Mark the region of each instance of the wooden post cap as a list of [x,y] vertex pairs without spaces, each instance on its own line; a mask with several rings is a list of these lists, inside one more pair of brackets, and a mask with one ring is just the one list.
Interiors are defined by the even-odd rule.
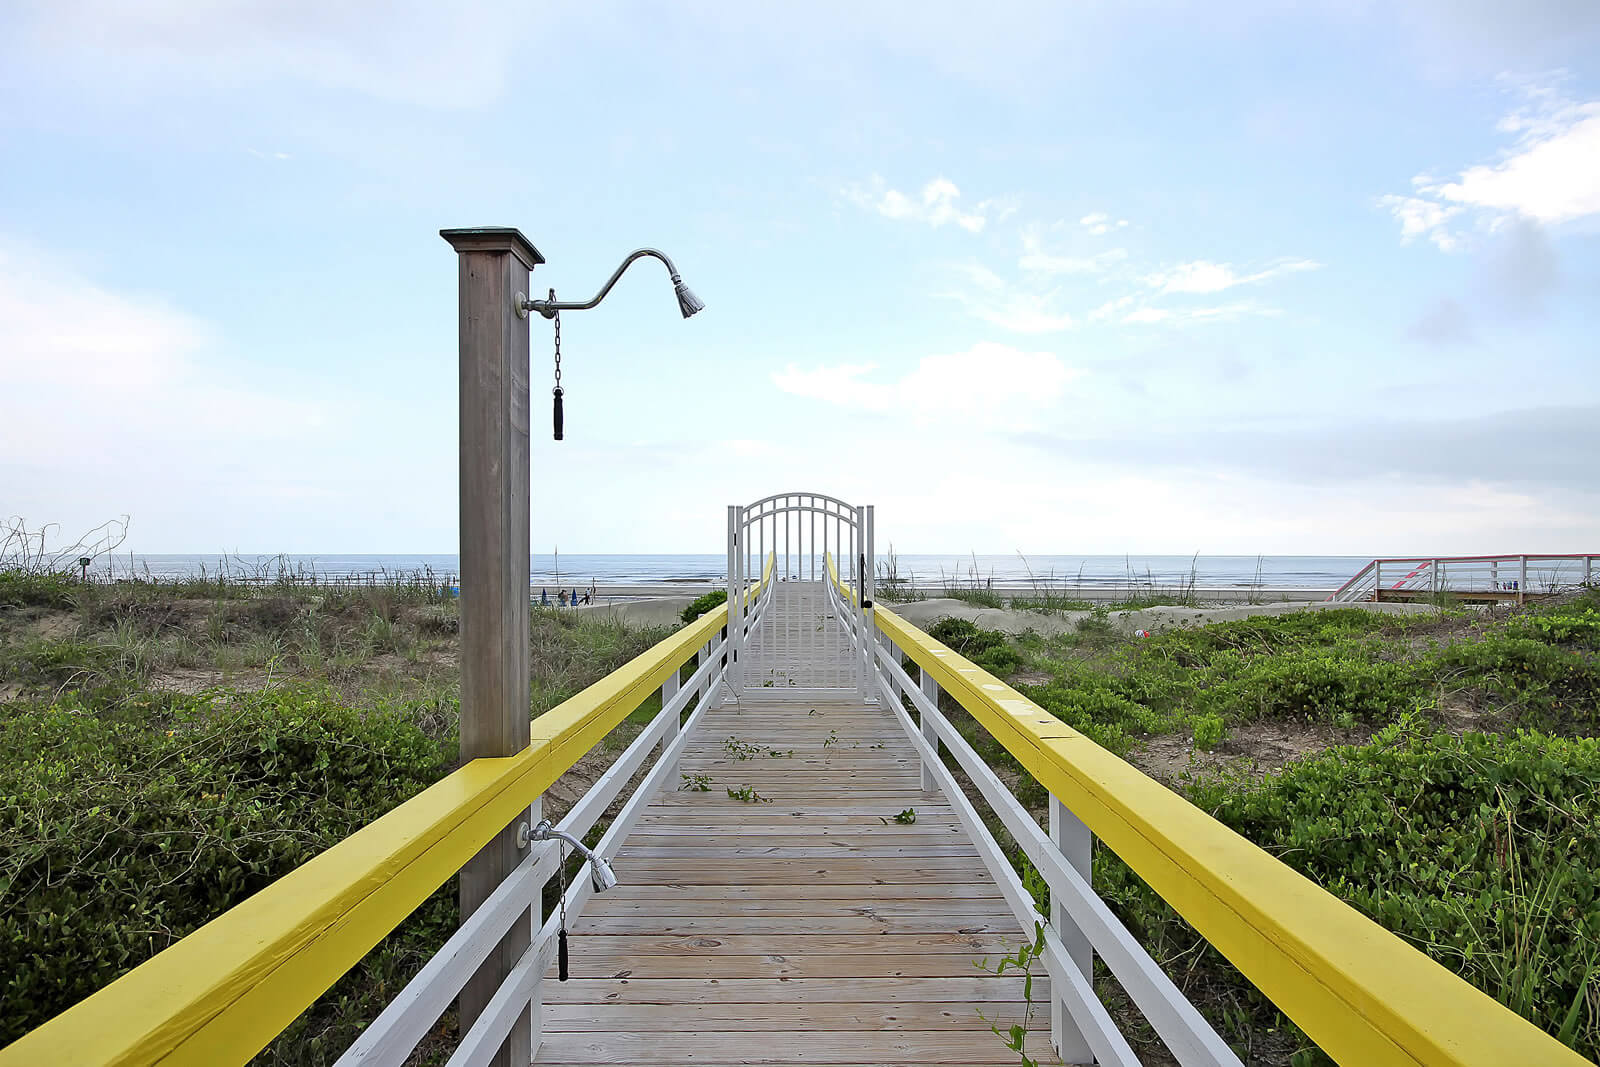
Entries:
[[440,234],[458,253],[473,252],[508,252],[514,254],[530,270],[546,261],[544,257],[519,230],[513,227],[472,227],[440,230]]

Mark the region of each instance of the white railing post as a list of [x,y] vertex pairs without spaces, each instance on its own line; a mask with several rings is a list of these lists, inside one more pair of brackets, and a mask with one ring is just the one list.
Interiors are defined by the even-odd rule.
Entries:
[[868,701],[883,699],[877,690],[876,681],[877,674],[874,646],[877,639],[877,631],[873,608],[875,563],[874,556],[874,507],[869,505],[857,508],[858,519],[861,524],[860,547],[857,561],[858,573],[858,593],[860,600],[861,646],[863,677],[863,693]]
[[[664,759],[681,731],[682,715],[681,710],[668,713],[668,704],[678,695],[681,685],[681,667],[674,670],[672,674],[664,681],[660,691],[662,714],[668,714],[668,723],[659,746],[659,753]],[[670,782],[673,772],[670,768],[668,772]],[[703,693],[703,682],[700,682],[701,690]]]
[[[900,663],[900,650],[894,647],[894,642],[889,639],[889,635],[880,630],[872,636],[874,641],[883,647],[883,651],[888,654],[890,661],[896,663]],[[885,677],[889,680],[889,691],[884,696],[894,700],[900,700],[900,684],[894,680],[894,672],[890,671]]]
[[[542,1040],[542,981],[536,977],[529,1007],[530,1059],[538,1054]],[[527,940],[530,945],[543,924],[542,885],[531,894],[530,910],[526,913],[528,923]],[[527,826],[531,829],[542,820],[543,798],[542,794],[532,802],[527,812],[528,821]]]
[[1430,571],[1430,592],[1435,594],[1440,591],[1439,572],[1440,561],[1437,558],[1430,561],[1429,573]]
[[[1092,858],[1093,840],[1091,831],[1052,793],[1049,806],[1049,836],[1066,861],[1088,883],[1092,885]],[[1068,915],[1059,895],[1053,892],[1049,919],[1052,928],[1060,940],[1072,965],[1076,966],[1093,988],[1093,951],[1089,940]],[[1075,1023],[1069,1018],[1066,1006],[1059,995],[1053,992],[1051,999],[1051,1024],[1052,1042],[1064,1063],[1086,1064],[1095,1062],[1094,1054]]]
[[1592,584],[1592,565],[1593,557],[1586,555],[1584,558],[1584,583],[1586,586]]
[[[680,672],[682,668],[678,668],[664,681],[660,691],[661,703],[663,712],[671,700],[678,694],[681,684]],[[674,740],[681,727],[681,713],[670,716],[668,728],[662,743],[663,750]]]
[[1527,567],[1528,557],[1525,555],[1519,557],[1520,567],[1520,575],[1518,584],[1517,601],[1520,604],[1524,602],[1527,585]]
[[732,504],[728,508],[727,529],[728,544],[727,555],[728,578],[727,583],[727,652],[726,683],[730,692],[737,695],[740,688],[738,654],[743,645],[742,634],[743,601],[742,558],[744,547],[741,542],[749,532],[741,527],[741,507]]
[[1382,586],[1381,569],[1381,560],[1375,559],[1372,565],[1374,592],[1372,599],[1375,603],[1381,601]]
[[[920,690],[934,708],[938,707],[940,689],[938,684],[926,668],[921,668]],[[927,740],[934,754],[939,751],[939,739],[932,717],[919,710],[920,730],[922,737]],[[925,759],[921,763],[921,788],[925,791],[931,791],[938,788],[937,781],[932,769]]]

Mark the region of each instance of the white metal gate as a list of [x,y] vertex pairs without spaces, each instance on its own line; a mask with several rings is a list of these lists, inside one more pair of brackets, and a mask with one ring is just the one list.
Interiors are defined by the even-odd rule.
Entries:
[[[728,510],[728,585],[731,634],[743,634],[736,622],[750,612],[745,595],[755,590],[771,561],[770,601],[759,623],[748,635],[736,638],[728,679],[730,692],[738,699],[823,697],[846,693],[868,697],[867,674],[860,649],[851,647],[849,622],[838,617],[840,609],[855,612],[857,627],[870,621],[871,581],[874,567],[871,506],[858,507],[819,493],[774,494],[747,506],[732,505]],[[840,578],[855,594],[843,609],[829,592],[826,560],[835,560]]]

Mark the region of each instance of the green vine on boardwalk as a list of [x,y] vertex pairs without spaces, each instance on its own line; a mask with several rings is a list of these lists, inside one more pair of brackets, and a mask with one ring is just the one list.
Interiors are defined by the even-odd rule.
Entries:
[[1007,1049],[1018,1054],[1022,1067],[1039,1067],[1039,1062],[1027,1054],[1026,1043],[1036,1012],[1033,996],[1033,967],[1042,953],[1044,945],[1044,926],[1035,922],[1035,937],[1032,943],[1022,943],[1012,954],[1002,957],[992,968],[987,957],[980,961],[974,961],[974,966],[1000,977],[1009,969],[1021,970],[1023,981],[1024,1016],[1020,1022],[1010,1024],[1003,1029],[998,1012],[992,1019],[979,1008],[976,1013],[1002,1041]]

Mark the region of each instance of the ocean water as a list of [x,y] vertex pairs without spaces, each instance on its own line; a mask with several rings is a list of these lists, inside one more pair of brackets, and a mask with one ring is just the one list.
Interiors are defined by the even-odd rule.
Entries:
[[[1041,555],[994,554],[938,555],[901,553],[894,560],[898,574],[922,586],[993,584],[997,586],[1128,585],[1180,586],[1192,580],[1197,587],[1260,586],[1268,588],[1335,588],[1369,562],[1369,557],[1337,556]],[[221,574],[272,579],[282,574],[335,578],[368,575],[411,576],[428,572],[441,578],[459,573],[459,556],[449,554],[184,555],[119,555],[95,569],[113,576],[189,577]],[[533,555],[531,562],[533,586],[633,584],[722,580],[727,566],[724,554]],[[821,561],[797,555],[779,559],[778,572],[807,577]],[[880,576],[888,560],[879,557]]]

